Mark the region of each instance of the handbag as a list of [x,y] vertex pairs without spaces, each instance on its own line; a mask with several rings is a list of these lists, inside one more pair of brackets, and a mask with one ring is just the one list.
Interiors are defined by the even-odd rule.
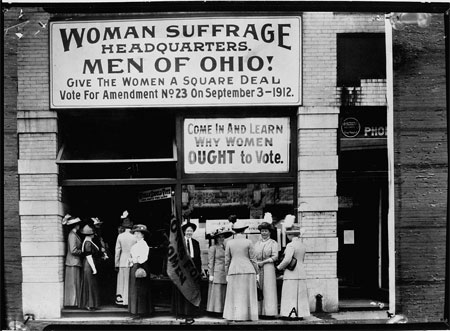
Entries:
[[286,268],[291,271],[293,271],[295,268],[297,263],[297,259],[294,257],[293,256],[290,262],[287,266]]
[[138,268],[135,272],[135,277],[138,278],[143,278],[147,277],[147,273],[146,273],[145,269],[141,268]]
[[258,301],[262,301],[264,298],[263,291],[260,285],[259,281],[257,281],[257,299]]

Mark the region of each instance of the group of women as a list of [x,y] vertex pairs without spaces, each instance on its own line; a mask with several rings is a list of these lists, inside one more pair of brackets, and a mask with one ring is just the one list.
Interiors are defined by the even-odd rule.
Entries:
[[[100,303],[99,297],[100,285],[98,275],[99,266],[102,258],[107,258],[103,251],[101,239],[97,234],[95,225],[101,222],[97,219],[81,220],[80,218],[66,215],[61,222],[69,229],[65,271],[64,294],[64,306],[83,308],[89,310],[96,310]],[[146,226],[141,224],[133,225],[129,219],[125,217],[121,226],[126,230],[118,236],[116,247],[116,267],[118,272],[117,291],[120,304],[128,305],[128,309],[134,317],[146,316],[152,313],[151,295],[148,285],[150,272],[148,263],[149,247],[144,239],[145,234],[149,233]],[[131,236],[131,240],[125,238]]]
[[[254,245],[244,233],[248,226],[240,220],[235,220],[231,229],[219,228],[212,236],[216,243],[209,248],[208,258],[209,284],[206,311],[222,315],[224,319],[239,321],[246,320],[255,321],[262,317],[302,318],[310,315],[304,260],[306,249],[300,238],[300,228],[293,223],[294,216],[288,215],[285,220],[290,222],[286,227],[286,233],[290,242],[286,247],[284,257],[278,265],[278,243],[271,238],[272,223],[264,222],[259,225],[261,237]],[[115,264],[118,274],[116,303],[126,305],[133,316],[138,318],[150,315],[153,311],[150,287],[149,247],[143,236],[148,233],[147,226],[140,224],[135,225],[125,216],[121,225],[125,230],[117,237]],[[64,305],[95,310],[99,305],[98,265],[102,257],[102,247],[95,239],[96,233],[94,224],[83,222],[78,218],[67,215],[62,222],[69,228],[65,275]],[[196,229],[195,224],[187,223],[181,227],[185,236],[187,253],[191,256],[197,269],[202,273],[199,242],[191,237]],[[182,315],[186,317],[198,315],[199,309],[186,300],[175,287],[172,296],[172,305],[177,316]],[[280,308],[278,312],[277,271],[284,271]],[[294,258],[297,262],[295,266],[286,270]]]
[[[243,234],[247,227],[244,223],[238,220],[233,224],[233,231],[222,229],[216,231],[213,236],[216,244],[209,248],[208,262],[209,278],[210,283],[208,296],[207,311],[218,313],[223,313],[223,317],[228,320],[246,320],[255,321],[260,317],[277,317],[300,319],[310,315],[309,304],[306,282],[306,274],[303,263],[306,249],[300,238],[300,228],[293,224],[292,218],[286,230],[287,237],[290,241],[285,250],[284,259],[276,266],[278,258],[278,243],[269,237],[273,228],[271,223],[263,222],[259,226],[261,237],[255,245]],[[276,269],[284,271],[280,310],[278,314],[278,302],[276,276]],[[297,262],[291,270],[286,269],[294,258]],[[224,246],[224,240],[234,234],[233,239],[229,239]],[[260,292],[258,299],[258,288]],[[288,215],[289,220],[292,215]]]

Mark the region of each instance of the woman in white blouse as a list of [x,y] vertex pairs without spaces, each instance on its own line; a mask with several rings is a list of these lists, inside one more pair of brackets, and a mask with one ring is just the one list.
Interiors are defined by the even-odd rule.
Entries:
[[[130,258],[129,258],[131,270],[130,269],[129,290],[129,298],[128,307],[129,311],[133,316],[133,318],[139,318],[150,315],[154,310],[151,303],[150,282],[149,278],[150,273],[148,263],[149,247],[144,239],[144,234],[149,233],[146,226],[141,224],[133,225],[132,231],[129,231],[135,235],[137,242],[130,248]],[[136,270],[141,268],[144,269],[146,276],[138,278],[136,276]]]

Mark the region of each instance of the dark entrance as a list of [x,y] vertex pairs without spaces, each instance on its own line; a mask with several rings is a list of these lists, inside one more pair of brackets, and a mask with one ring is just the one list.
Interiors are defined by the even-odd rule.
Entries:
[[[153,201],[139,202],[140,192],[155,189],[155,186],[89,186],[87,187],[65,187],[65,196],[70,203],[69,213],[83,218],[98,217],[103,223],[100,229],[103,238],[108,248],[109,259],[103,262],[100,267],[99,274],[101,281],[101,306],[107,306],[114,305],[115,299],[117,276],[114,263],[116,241],[123,211],[127,209],[130,218],[134,224],[146,224],[151,234],[144,238],[150,247],[151,273],[160,278],[166,278],[165,267],[166,248],[170,218],[172,214],[172,197]],[[169,303],[167,298],[161,297],[161,303],[165,306]],[[159,303],[156,297],[155,305]]]

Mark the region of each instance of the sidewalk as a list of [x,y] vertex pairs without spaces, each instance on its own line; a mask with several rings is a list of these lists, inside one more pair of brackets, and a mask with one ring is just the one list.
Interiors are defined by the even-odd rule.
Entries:
[[[201,325],[206,326],[219,326],[223,327],[244,326],[273,326],[277,325],[279,327],[284,325],[289,326],[296,325],[335,324],[385,324],[388,319],[387,317],[386,310],[380,310],[358,311],[345,311],[333,313],[315,313],[301,321],[289,321],[278,319],[261,319],[257,322],[253,321],[229,321],[218,317],[202,316],[195,319],[195,322],[188,328],[194,328]],[[101,326],[112,326],[116,329],[123,325],[128,327],[133,326],[153,325],[162,326],[178,326],[183,325],[185,329],[189,327],[183,324],[185,319],[177,319],[170,315],[163,315],[135,320],[130,317],[110,317],[106,316],[90,317],[69,317],[52,320],[41,320],[31,321],[27,324],[32,331],[37,330],[41,330],[45,327],[51,325],[57,330],[63,330],[65,326],[70,326],[70,330],[76,330],[77,326],[81,330],[89,328],[89,325]]]

